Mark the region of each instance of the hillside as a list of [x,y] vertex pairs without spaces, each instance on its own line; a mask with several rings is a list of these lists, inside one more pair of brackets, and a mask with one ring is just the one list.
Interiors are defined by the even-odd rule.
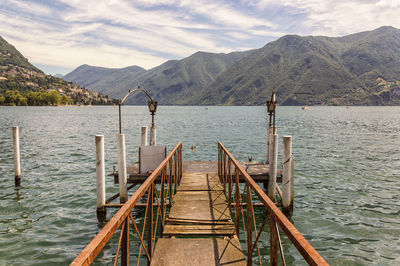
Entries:
[[[115,98],[121,98],[131,89],[140,86],[147,90],[162,104],[185,104],[188,98],[194,97],[200,89],[204,88],[214,80],[220,74],[236,61],[251,52],[236,52],[228,54],[218,54],[198,52],[190,56],[181,60],[171,60],[157,67],[147,70],[140,70],[136,66],[119,69],[111,69],[96,67],[85,65],[79,67],[64,77],[65,79],[87,87],[89,89],[108,94]],[[140,94],[136,97],[128,98],[127,104],[143,104],[147,100]],[[137,71],[126,71],[133,69]]]
[[0,104],[19,105],[34,105],[65,104],[69,103],[82,104],[111,104],[115,102],[107,96],[97,92],[92,92],[76,84],[45,74],[39,69],[31,64],[14,46],[10,45],[7,41],[0,37]]
[[[287,35],[258,49],[240,53],[218,54],[199,52],[181,60],[172,60],[150,70],[144,70],[137,67],[132,67],[135,71],[126,71],[126,69],[107,69],[84,65],[70,73],[65,78],[93,90],[106,93],[116,98],[122,98],[128,90],[139,85],[147,90],[162,104],[221,105],[259,105],[264,104],[274,87],[277,91],[278,103],[285,105],[400,105],[400,30],[392,27],[382,27],[375,30],[336,38],[320,36],[309,36]],[[130,98],[128,104],[143,104],[145,99],[139,96]]]
[[257,105],[265,102],[265,96],[269,95],[273,87],[277,89],[278,103],[285,105],[373,105],[400,104],[400,31],[391,27],[383,27],[373,31],[361,33],[339,38],[317,37],[304,37],[293,35],[285,36],[257,50],[252,54],[238,61],[222,74],[211,84],[200,92],[199,97],[190,103],[203,104]]

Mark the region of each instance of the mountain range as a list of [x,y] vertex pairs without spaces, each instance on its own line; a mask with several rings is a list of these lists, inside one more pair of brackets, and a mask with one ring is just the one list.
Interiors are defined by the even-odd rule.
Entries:
[[[261,48],[248,51],[225,54],[198,52],[181,60],[171,60],[157,67],[147,70],[137,66],[115,69],[82,65],[63,78],[85,87],[120,99],[131,89],[140,86],[146,89],[161,104],[204,105],[263,105],[270,96],[272,89],[276,89],[278,103],[285,105],[400,105],[400,30],[389,26],[385,26],[374,30],[340,37],[309,36],[287,35],[267,44]],[[146,99],[142,96],[129,98],[128,104],[143,104]]]

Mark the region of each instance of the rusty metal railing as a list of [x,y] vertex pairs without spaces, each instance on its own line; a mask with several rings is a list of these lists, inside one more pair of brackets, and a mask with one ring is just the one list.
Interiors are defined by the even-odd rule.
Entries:
[[[246,172],[241,165],[219,141],[218,144],[218,174],[223,185],[229,208],[234,219],[237,236],[240,238],[240,228],[244,231],[247,259],[247,265],[252,265],[253,259],[253,255],[257,250],[258,259],[261,266],[261,259],[259,239],[269,219],[270,253],[270,265],[278,265],[278,245],[281,255],[282,265],[286,265],[278,227],[279,226],[307,262],[311,265],[328,265],[324,259],[319,254],[309,243],[286,217],[275,204]],[[259,200],[268,211],[268,213],[259,229],[257,230],[254,210],[253,195]],[[245,180],[245,186],[240,187],[239,178],[240,174]],[[253,235],[256,237],[253,242]]]
[[[89,265],[102,250],[119,228],[121,227],[115,259],[114,266],[118,263],[119,256],[121,259],[121,265],[129,265],[129,236],[130,224],[132,222],[133,232],[137,234],[140,244],[137,260],[137,265],[139,265],[142,253],[147,257],[148,264],[150,263],[153,255],[156,238],[161,235],[164,228],[167,208],[173,200],[174,195],[182,176],[182,143],[180,142],[157,168],[153,172],[95,237],[82,251],[70,265]],[[131,212],[138,203],[144,197],[147,201],[142,231],[140,231],[138,226]],[[155,182],[160,175],[161,182],[158,190]],[[147,240],[144,238],[147,233]]]

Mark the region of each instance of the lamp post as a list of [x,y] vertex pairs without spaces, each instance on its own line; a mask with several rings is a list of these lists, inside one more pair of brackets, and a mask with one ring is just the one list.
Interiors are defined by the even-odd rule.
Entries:
[[152,100],[151,100],[149,101],[148,102],[148,106],[152,116],[152,122],[150,132],[150,146],[155,146],[156,144],[156,129],[154,123],[154,117],[157,107],[157,102]]
[[276,98],[276,93],[274,88],[271,95],[271,99],[266,102],[267,104],[267,110],[269,114],[269,124],[267,132],[266,159],[266,164],[270,163],[271,156],[271,152],[270,148],[271,148],[272,139],[271,139],[274,134],[276,134],[275,119]]
[[267,100],[267,105],[269,116],[269,127],[273,126],[274,132],[275,134],[275,118],[276,100],[276,92],[274,88],[272,92],[271,98],[268,102]]

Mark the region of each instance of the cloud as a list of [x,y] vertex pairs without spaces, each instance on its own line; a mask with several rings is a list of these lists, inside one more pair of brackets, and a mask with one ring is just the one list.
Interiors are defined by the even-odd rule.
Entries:
[[283,0],[279,1],[265,0],[253,1],[255,0],[249,0],[248,3],[264,10],[274,7],[282,10],[286,9],[286,12],[294,14],[304,14],[304,20],[299,23],[300,28],[309,34],[314,34],[333,36],[341,36],[353,33],[374,29],[384,25],[389,25],[400,28],[400,18],[398,15],[400,12],[400,1],[396,0],[338,0],[334,1],[318,0]]
[[123,67],[135,64],[148,69],[170,59],[180,59],[200,50],[211,52],[226,52],[262,47],[268,42],[286,34],[342,36],[346,34],[373,29],[385,25],[391,25],[400,29],[399,0],[338,0],[334,1],[318,0],[242,0],[235,1],[223,0],[107,0],[103,1],[91,0],[65,0],[41,2],[30,0],[23,1],[15,0],[0,0],[0,34],[14,45],[33,63],[73,68],[83,63],[108,67]]

